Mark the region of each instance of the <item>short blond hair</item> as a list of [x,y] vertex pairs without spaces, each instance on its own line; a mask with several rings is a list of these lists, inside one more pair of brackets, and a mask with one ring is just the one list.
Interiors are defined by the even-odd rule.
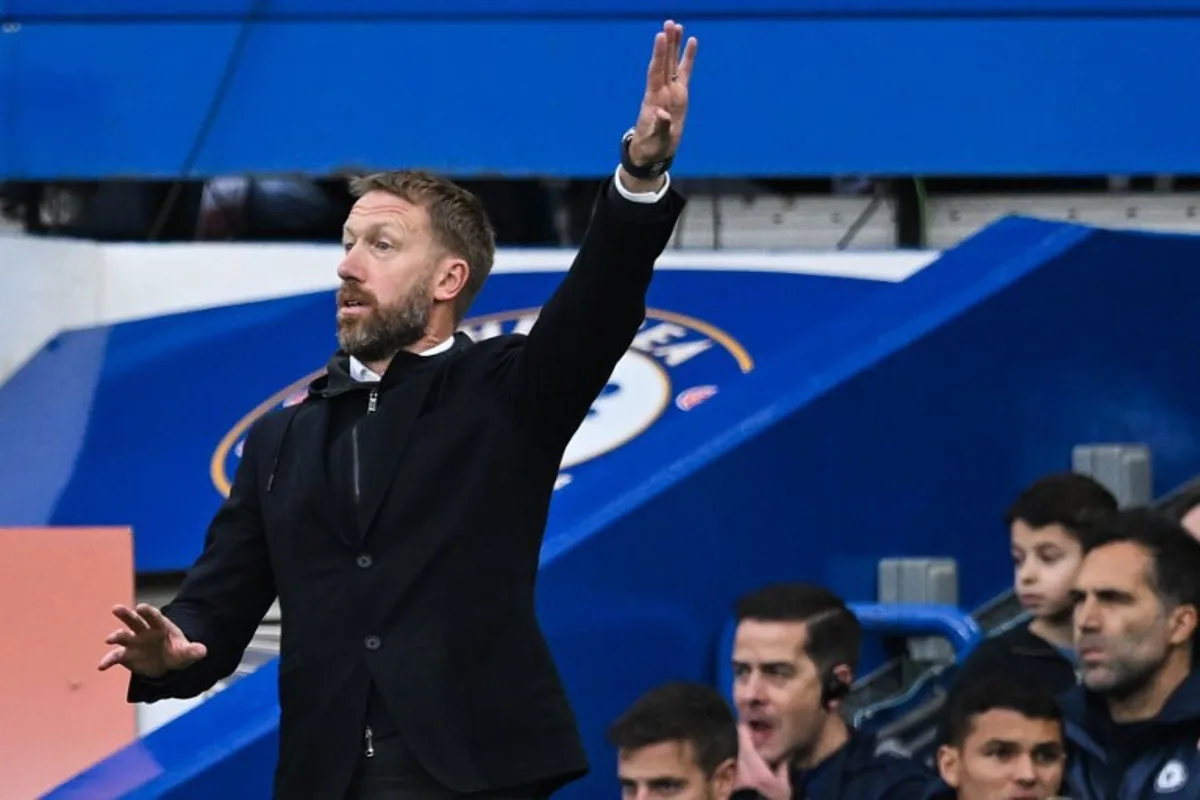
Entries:
[[350,179],[350,190],[355,199],[373,191],[385,192],[428,211],[433,239],[440,247],[466,261],[469,269],[466,283],[455,304],[456,319],[461,320],[484,284],[493,266],[495,251],[495,232],[482,203],[475,195],[448,179],[426,171],[409,170],[374,173]]

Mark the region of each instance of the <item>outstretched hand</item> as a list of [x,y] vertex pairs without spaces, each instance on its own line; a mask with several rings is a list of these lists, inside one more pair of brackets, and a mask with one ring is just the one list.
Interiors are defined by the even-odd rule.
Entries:
[[134,610],[119,604],[113,608],[113,614],[127,626],[114,631],[105,641],[114,647],[105,654],[97,668],[103,671],[120,664],[136,674],[150,679],[162,677],[172,670],[182,669],[205,657],[207,651],[203,644],[190,642],[180,628],[163,615],[159,609],[147,604],[138,604]]
[[674,155],[680,143],[688,108],[688,89],[698,43],[695,38],[689,38],[680,57],[680,47],[683,40],[683,25],[668,20],[655,38],[642,105],[629,147],[631,161],[640,166],[646,166]]

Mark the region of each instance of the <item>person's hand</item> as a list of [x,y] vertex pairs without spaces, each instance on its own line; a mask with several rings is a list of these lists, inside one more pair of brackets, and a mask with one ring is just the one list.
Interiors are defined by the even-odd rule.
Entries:
[[115,631],[104,641],[114,647],[105,654],[97,667],[101,672],[119,664],[124,666],[133,673],[151,679],[159,678],[171,671],[185,668],[205,657],[206,649],[203,644],[190,642],[180,629],[156,608],[147,604],[139,604],[134,611],[120,604],[113,608],[113,614],[127,626]]
[[646,166],[674,155],[680,142],[688,108],[688,88],[697,49],[697,39],[689,38],[680,57],[680,46],[683,39],[683,26],[668,20],[655,38],[652,56],[649,67],[645,92],[629,149],[630,158],[637,166]]
[[751,739],[748,726],[742,724],[738,725],[739,743],[735,790],[753,790],[769,800],[790,800],[792,796],[788,766],[786,762],[773,770],[757,752]]

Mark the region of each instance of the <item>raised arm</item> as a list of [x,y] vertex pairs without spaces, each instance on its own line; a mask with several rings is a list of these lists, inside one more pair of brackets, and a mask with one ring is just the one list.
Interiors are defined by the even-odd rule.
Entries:
[[587,232],[567,276],[542,310],[518,358],[511,375],[523,408],[537,421],[537,427],[565,443],[576,430],[634,338],[645,316],[645,299],[656,261],[666,247],[685,202],[671,187],[667,170],[680,142],[688,107],[688,87],[697,48],[696,39],[689,39],[680,58],[683,27],[668,21],[656,36],[638,122],[626,137],[624,155],[615,176],[606,181],[596,202]]
[[102,670],[120,664],[132,672],[128,696],[129,702],[148,702],[169,697],[186,698],[202,693],[233,672],[276,593],[259,507],[256,428],[248,437],[230,493],[209,525],[204,550],[186,577],[175,599],[160,611],[146,605],[131,609],[118,606],[113,613],[127,626],[108,637],[112,648],[99,663]]

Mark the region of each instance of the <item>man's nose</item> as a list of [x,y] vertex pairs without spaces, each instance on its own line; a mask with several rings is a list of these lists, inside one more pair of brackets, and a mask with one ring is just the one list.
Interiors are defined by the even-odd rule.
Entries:
[[342,259],[337,268],[337,276],[344,282],[362,282],[363,278],[358,251],[358,246],[356,245],[345,252]]
[[1099,630],[1100,626],[1100,619],[1097,607],[1094,603],[1085,598],[1076,605],[1074,612],[1074,617],[1075,627],[1077,631],[1086,632],[1093,632]]
[[758,673],[753,673],[746,679],[745,692],[746,698],[755,705],[761,705],[766,700],[765,691],[765,684]]
[[1017,759],[1015,766],[1016,770],[1014,778],[1017,783],[1023,787],[1029,787],[1035,784],[1037,780],[1037,774],[1031,754],[1026,754]]
[[739,681],[735,684],[733,694],[735,703],[738,707],[755,708],[760,707],[763,703],[763,699],[762,694],[759,688],[759,683],[752,678],[746,678]]

